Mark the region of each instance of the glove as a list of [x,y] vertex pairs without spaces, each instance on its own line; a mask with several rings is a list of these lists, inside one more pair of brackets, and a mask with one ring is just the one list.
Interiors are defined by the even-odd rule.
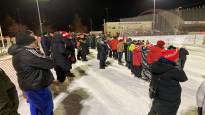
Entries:
[[202,115],[202,107],[198,107],[198,115]]

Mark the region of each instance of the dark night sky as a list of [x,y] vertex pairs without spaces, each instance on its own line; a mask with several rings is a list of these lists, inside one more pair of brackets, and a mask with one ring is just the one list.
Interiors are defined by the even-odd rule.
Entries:
[[[153,7],[153,0],[39,0],[40,4],[40,9],[43,17],[45,17],[51,22],[58,28],[63,28],[68,27],[68,26],[72,21],[75,13],[78,13],[82,18],[84,24],[89,25],[89,20],[91,16],[93,20],[94,29],[95,28],[99,28],[102,24],[106,14],[105,13],[105,8],[109,8],[109,18],[112,22],[120,18],[123,18],[136,16],[140,13],[146,10],[152,9]],[[36,0],[1,0],[0,3],[0,19],[2,20],[5,15],[10,15],[16,19],[17,20],[18,20],[18,16],[17,9],[19,9],[20,18],[22,22],[28,26],[32,24],[34,22],[38,21],[37,12],[35,1]],[[204,4],[205,0],[156,0],[156,7],[160,9],[169,9],[176,8],[180,6],[185,7],[190,7],[194,6],[198,4]]]

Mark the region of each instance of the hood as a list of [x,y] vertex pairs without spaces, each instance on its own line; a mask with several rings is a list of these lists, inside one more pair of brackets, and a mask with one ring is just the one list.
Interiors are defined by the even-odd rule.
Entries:
[[154,63],[151,68],[152,68],[152,72],[158,74],[164,73],[171,70],[176,68],[177,67],[167,64],[165,64],[159,61],[158,61]]
[[17,45],[12,45],[8,50],[8,54],[13,55],[15,55],[22,51],[24,48],[25,47],[21,47]]

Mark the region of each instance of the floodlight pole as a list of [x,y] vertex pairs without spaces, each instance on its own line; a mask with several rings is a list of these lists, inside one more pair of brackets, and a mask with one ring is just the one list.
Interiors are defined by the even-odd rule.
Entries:
[[153,15],[153,24],[152,33],[154,34],[155,27],[155,23],[156,13],[156,0],[154,0],[154,4]]
[[43,36],[43,30],[42,23],[40,10],[39,6],[39,2],[40,1],[36,0],[36,3],[38,12],[39,24],[40,28],[41,36]]

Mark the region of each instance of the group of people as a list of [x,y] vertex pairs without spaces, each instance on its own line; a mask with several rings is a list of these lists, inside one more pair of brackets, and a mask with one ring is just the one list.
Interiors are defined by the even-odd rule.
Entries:
[[[80,34],[78,35],[60,31],[53,34],[45,34],[41,39],[41,45],[44,53],[40,52],[39,46],[32,32],[30,30],[25,32],[20,32],[16,34],[16,43],[8,49],[8,53],[13,56],[12,59],[13,66],[17,73],[19,85],[28,102],[30,105],[30,109],[31,115],[53,115],[53,101],[51,91],[48,86],[53,83],[62,84],[67,77],[75,77],[71,72],[72,65],[78,60],[88,61],[86,55],[89,55],[89,48],[95,49],[97,47],[98,52],[97,57],[100,61],[99,65],[100,69],[105,69],[107,57],[114,58],[121,65],[123,65],[123,53],[124,55],[125,65],[130,69],[134,76],[150,82],[149,91],[149,96],[153,101],[151,109],[148,115],[176,115],[181,102],[181,90],[180,82],[184,82],[188,80],[187,76],[183,70],[186,60],[186,56],[190,53],[184,48],[177,48],[173,46],[165,47],[165,41],[159,40],[155,46],[148,41],[127,39],[118,39],[118,37],[113,37],[113,39],[106,39],[106,36],[103,35],[97,38],[91,35]],[[19,115],[17,111],[19,101],[18,100],[18,96],[15,87],[3,70],[0,70],[0,82],[1,86],[0,91],[0,115]],[[205,86],[203,83],[198,91],[198,111],[199,115],[203,115],[204,103],[203,101],[205,96],[204,92]],[[53,67],[55,69],[57,76],[57,81],[55,81],[52,72],[50,71]],[[75,55],[75,49],[77,49],[77,60]]]
[[[86,37],[89,37],[85,34],[71,34],[63,31],[59,31],[54,33],[46,34],[40,38],[40,43],[44,52],[43,54],[40,48],[39,42],[34,35],[33,31],[26,31],[24,32],[20,32],[16,34],[16,43],[9,48],[8,51],[9,54],[12,55],[12,62],[17,74],[19,86],[23,93],[26,99],[30,106],[31,115],[53,115],[53,106],[54,108],[53,101],[51,91],[49,87],[51,84],[60,85],[65,81],[66,77],[74,77],[74,73],[71,73],[72,66],[77,60],[75,54],[75,49],[78,48],[78,59],[83,61],[87,61],[86,55],[89,53],[89,47],[92,46],[93,49],[96,45],[91,44],[93,39],[91,36],[89,43],[86,43]],[[17,108],[18,110],[18,96],[15,87],[3,70],[0,70],[1,79],[0,98],[0,115],[18,115]],[[54,80],[53,74],[50,70],[54,68],[56,72],[57,80]]]
[[124,65],[122,59],[124,53],[124,58],[126,65],[131,71],[134,76],[150,82],[150,86],[149,90],[150,98],[153,99],[152,107],[148,115],[176,115],[178,109],[181,102],[181,89],[180,82],[184,82],[188,80],[186,75],[184,71],[183,72],[184,65],[186,61],[186,57],[190,53],[184,48],[179,49],[173,46],[169,46],[168,48],[165,48],[165,41],[159,40],[155,46],[148,41],[141,40],[123,39],[118,39],[118,37],[114,37],[113,39],[105,39],[101,40],[98,44],[98,59],[100,59],[100,67],[102,70],[106,66],[105,62],[108,56],[117,60],[120,65]]

